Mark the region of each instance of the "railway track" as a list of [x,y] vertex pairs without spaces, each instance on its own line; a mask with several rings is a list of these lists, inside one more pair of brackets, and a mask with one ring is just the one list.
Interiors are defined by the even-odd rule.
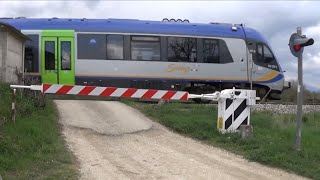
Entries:
[[[257,102],[257,104],[262,105],[266,104],[267,105],[296,105],[296,103],[290,102]],[[140,99],[142,100],[136,100],[137,102],[146,103],[154,104],[159,103],[159,100],[146,100]],[[190,100],[187,101],[169,101],[172,102],[178,103],[191,104],[200,104]],[[320,103],[304,103],[304,105],[319,105],[320,107]],[[215,101],[207,103],[202,103],[205,104],[217,104],[217,102],[213,102]]]
[[[254,107],[254,111],[267,111],[277,113],[290,113],[295,114],[296,112],[296,106],[294,103],[290,102],[258,102],[256,106]],[[119,98],[106,98],[96,97],[84,96],[86,97],[78,96],[70,96],[48,95],[51,99],[55,99],[74,100],[94,100],[113,101],[117,101],[121,99]],[[309,104],[304,104],[303,106],[303,110],[305,113],[314,112],[320,112],[320,103],[313,103]],[[135,99],[133,100],[140,103],[149,104],[158,104],[160,100],[151,100],[139,99]],[[180,103],[193,105],[196,104],[200,104],[190,100],[186,101],[170,101],[170,103],[174,102],[175,103]],[[205,104],[217,106],[217,102],[213,101],[209,103],[202,103]]]
[[[292,102],[262,102],[257,104],[268,104],[283,105],[296,105],[296,103]],[[320,105],[320,103],[311,103],[307,102],[309,103],[304,103],[304,105]]]

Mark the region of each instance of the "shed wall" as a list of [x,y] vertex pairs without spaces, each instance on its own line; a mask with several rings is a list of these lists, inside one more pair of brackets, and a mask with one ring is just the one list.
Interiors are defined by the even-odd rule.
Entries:
[[0,31],[0,53],[1,51],[0,56],[0,79],[1,81],[5,81],[6,62],[7,56],[7,34],[9,34],[5,31]]
[[18,72],[23,72],[23,48],[22,50],[23,44],[23,40],[22,40],[16,35],[12,33],[8,33],[7,40],[8,46],[7,53],[6,70],[5,81],[8,82],[17,82],[16,70],[20,71]]

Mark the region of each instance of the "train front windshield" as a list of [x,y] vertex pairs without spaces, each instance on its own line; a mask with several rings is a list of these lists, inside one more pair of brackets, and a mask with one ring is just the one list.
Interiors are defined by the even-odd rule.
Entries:
[[272,52],[268,46],[264,44],[257,44],[256,53],[256,58],[254,58],[256,64],[260,66],[264,67],[278,71],[280,71],[280,67],[276,60]]

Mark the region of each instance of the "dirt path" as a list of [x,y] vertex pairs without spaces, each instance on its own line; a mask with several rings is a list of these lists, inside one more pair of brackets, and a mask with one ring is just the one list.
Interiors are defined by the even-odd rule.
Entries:
[[136,110],[118,102],[84,101],[59,100],[55,101],[59,110],[63,127],[63,133],[70,148],[79,159],[80,165],[81,179],[193,179],[260,179],[302,179],[301,177],[276,169],[263,166],[257,163],[249,162],[238,156],[220,149],[209,146],[188,138],[183,137],[169,131],[161,125],[150,120]]

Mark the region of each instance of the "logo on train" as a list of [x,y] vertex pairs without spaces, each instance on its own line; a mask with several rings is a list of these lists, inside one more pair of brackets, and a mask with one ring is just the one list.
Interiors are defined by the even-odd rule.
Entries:
[[167,71],[168,72],[181,72],[186,73],[191,71],[191,68],[189,66],[179,65],[174,64],[170,64],[169,66],[168,64]]
[[96,40],[94,39],[90,39],[89,44],[96,44]]

